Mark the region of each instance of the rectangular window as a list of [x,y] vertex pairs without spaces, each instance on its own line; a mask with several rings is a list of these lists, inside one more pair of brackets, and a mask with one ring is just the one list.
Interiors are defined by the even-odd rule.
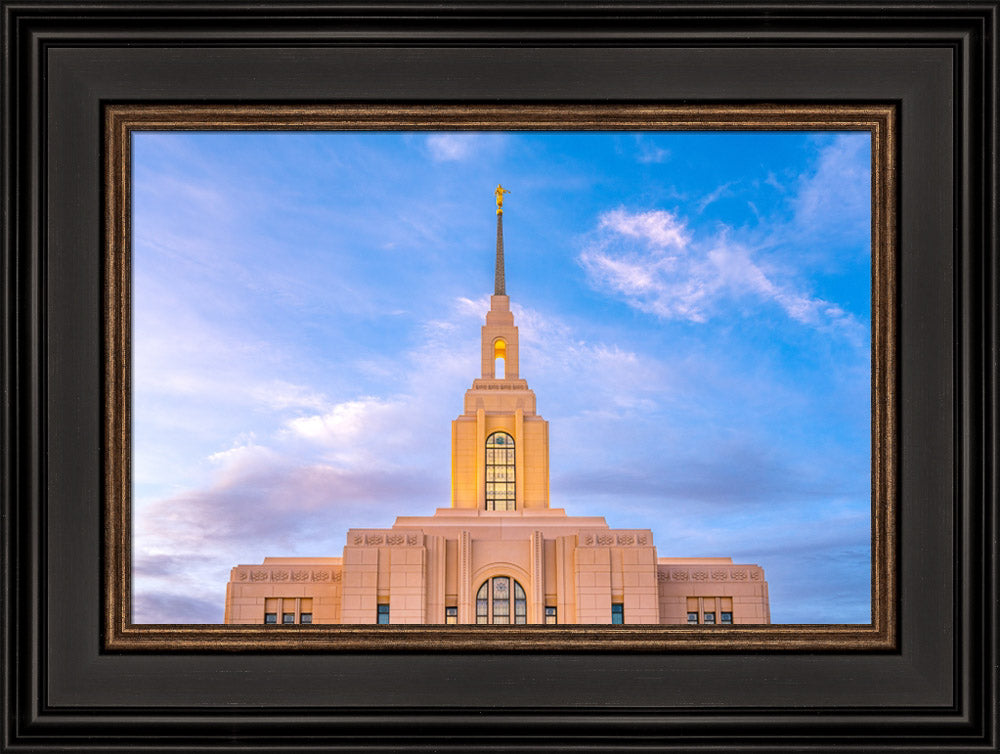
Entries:
[[624,608],[623,603],[614,603],[611,605],[612,619],[612,624],[624,624]]
[[389,604],[379,604],[377,608],[377,624],[389,624]]
[[295,624],[295,612],[286,612],[282,614],[282,624]]
[[553,606],[548,606],[550,607],[545,607],[545,624],[557,624],[557,607]]
[[457,606],[447,606],[445,609],[445,623],[450,625],[457,624]]
[[264,620],[264,624],[277,624],[277,613],[271,612],[267,612],[269,613],[265,613]]
[[706,596],[702,597],[687,597],[687,623],[696,624],[700,623],[714,625],[724,624],[733,625],[733,598],[722,596]]
[[312,613],[300,613],[300,624],[312,624]]

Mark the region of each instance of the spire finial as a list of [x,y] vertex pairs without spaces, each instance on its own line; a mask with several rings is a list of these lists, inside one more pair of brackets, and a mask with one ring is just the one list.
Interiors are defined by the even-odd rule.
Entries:
[[497,205],[497,231],[496,254],[495,283],[495,295],[499,296],[506,295],[505,289],[504,255],[502,218],[503,212],[502,208],[503,200],[503,193],[511,193],[498,184],[495,193]]

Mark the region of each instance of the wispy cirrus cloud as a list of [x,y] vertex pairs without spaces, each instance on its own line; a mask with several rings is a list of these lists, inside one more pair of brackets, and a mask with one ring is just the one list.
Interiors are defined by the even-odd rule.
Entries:
[[701,198],[697,203],[697,208],[698,212],[703,212],[708,206],[721,199],[733,195],[732,187],[735,182],[728,182],[721,185]]
[[839,134],[819,151],[815,166],[798,177],[795,195],[791,200],[795,215],[794,222],[803,231],[816,236],[850,238],[864,243],[871,235],[871,174],[870,137],[866,134]]
[[623,207],[603,214],[599,221],[599,228],[608,230],[617,235],[647,242],[652,247],[661,250],[671,249],[684,250],[690,243],[691,237],[685,223],[673,213],[661,210],[633,213],[629,213]]
[[503,136],[499,134],[467,133],[436,133],[426,136],[426,147],[430,156],[434,161],[441,162],[466,161],[480,154],[486,149],[496,150],[503,145]]
[[622,298],[632,307],[661,318],[704,323],[732,304],[749,299],[775,304],[791,319],[805,325],[837,328],[857,338],[861,335],[857,320],[837,304],[810,295],[766,268],[755,256],[753,249],[732,239],[728,228],[706,237],[698,237],[683,218],[666,210],[632,212],[619,207],[600,216],[595,240],[580,254],[579,260],[594,287]]
[[668,161],[671,156],[671,150],[660,146],[647,136],[643,134],[637,134],[634,136],[637,149],[636,158],[639,163],[646,164],[660,164]]
[[[696,228],[678,212],[661,209],[633,211],[620,207],[601,214],[593,240],[578,258],[594,286],[625,299],[631,306],[662,318],[705,322],[734,302],[751,298],[777,304],[794,321],[815,327],[839,330],[861,343],[863,326],[839,304],[811,294],[803,284],[785,274],[791,265],[774,266],[764,261],[758,250],[788,244],[799,245],[806,256],[814,255],[816,247],[827,248],[832,240],[851,241],[867,254],[870,235],[870,140],[867,134],[840,134],[822,139],[813,164],[785,185],[770,171],[763,183],[788,194],[785,200],[792,213],[792,218],[762,217],[755,204],[750,204],[762,228],[753,233],[722,225],[712,229]],[[735,181],[725,182],[693,204],[696,215],[715,201],[734,194]]]

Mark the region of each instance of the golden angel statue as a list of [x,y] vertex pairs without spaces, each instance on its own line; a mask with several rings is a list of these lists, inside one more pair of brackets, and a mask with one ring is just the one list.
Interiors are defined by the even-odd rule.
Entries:
[[502,215],[503,199],[503,195],[511,191],[504,189],[499,183],[495,190],[495,194],[497,206],[497,213]]

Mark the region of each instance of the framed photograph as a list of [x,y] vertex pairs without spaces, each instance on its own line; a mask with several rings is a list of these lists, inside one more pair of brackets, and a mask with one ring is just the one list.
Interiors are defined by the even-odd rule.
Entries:
[[4,3],[4,237],[3,750],[244,750],[831,750],[861,746],[996,750],[996,236],[995,3],[936,6],[813,6],[713,5],[710,18],[685,5],[394,6]]
[[[362,106],[299,108],[111,105],[107,109],[107,319],[106,435],[121,454],[107,459],[107,648],[529,649],[883,649],[895,646],[894,453],[894,107]],[[504,222],[505,189],[480,177],[490,164],[521,184],[530,232]],[[245,354],[301,349],[306,354],[264,377],[258,356],[212,388],[213,376]],[[719,556],[720,543],[743,539],[771,555],[773,591],[761,565]],[[485,254],[473,237],[448,241],[476,211],[468,184],[482,184]],[[671,558],[656,532],[686,529],[689,551]],[[297,550],[233,568],[224,555],[279,550]],[[521,288],[560,305],[525,306],[507,292],[522,277]],[[246,172],[282,151],[274,178]],[[493,273],[480,300],[461,278]],[[561,418],[551,433],[532,385]],[[345,510],[368,523],[341,533],[320,533],[346,523]],[[234,306],[259,323],[246,330],[226,315]],[[270,259],[280,288],[260,297]],[[185,489],[181,480],[207,462],[216,467]],[[783,447],[782,461],[748,449],[770,444]],[[282,321],[290,329],[262,337],[262,324]],[[725,373],[714,388],[701,392],[708,375]],[[337,272],[318,286],[319,264]],[[316,358],[330,377],[310,378]],[[258,228],[239,241],[233,235],[253,222]],[[205,265],[233,266],[220,276]],[[464,412],[448,419],[464,394]],[[633,528],[607,524],[616,515]]]

